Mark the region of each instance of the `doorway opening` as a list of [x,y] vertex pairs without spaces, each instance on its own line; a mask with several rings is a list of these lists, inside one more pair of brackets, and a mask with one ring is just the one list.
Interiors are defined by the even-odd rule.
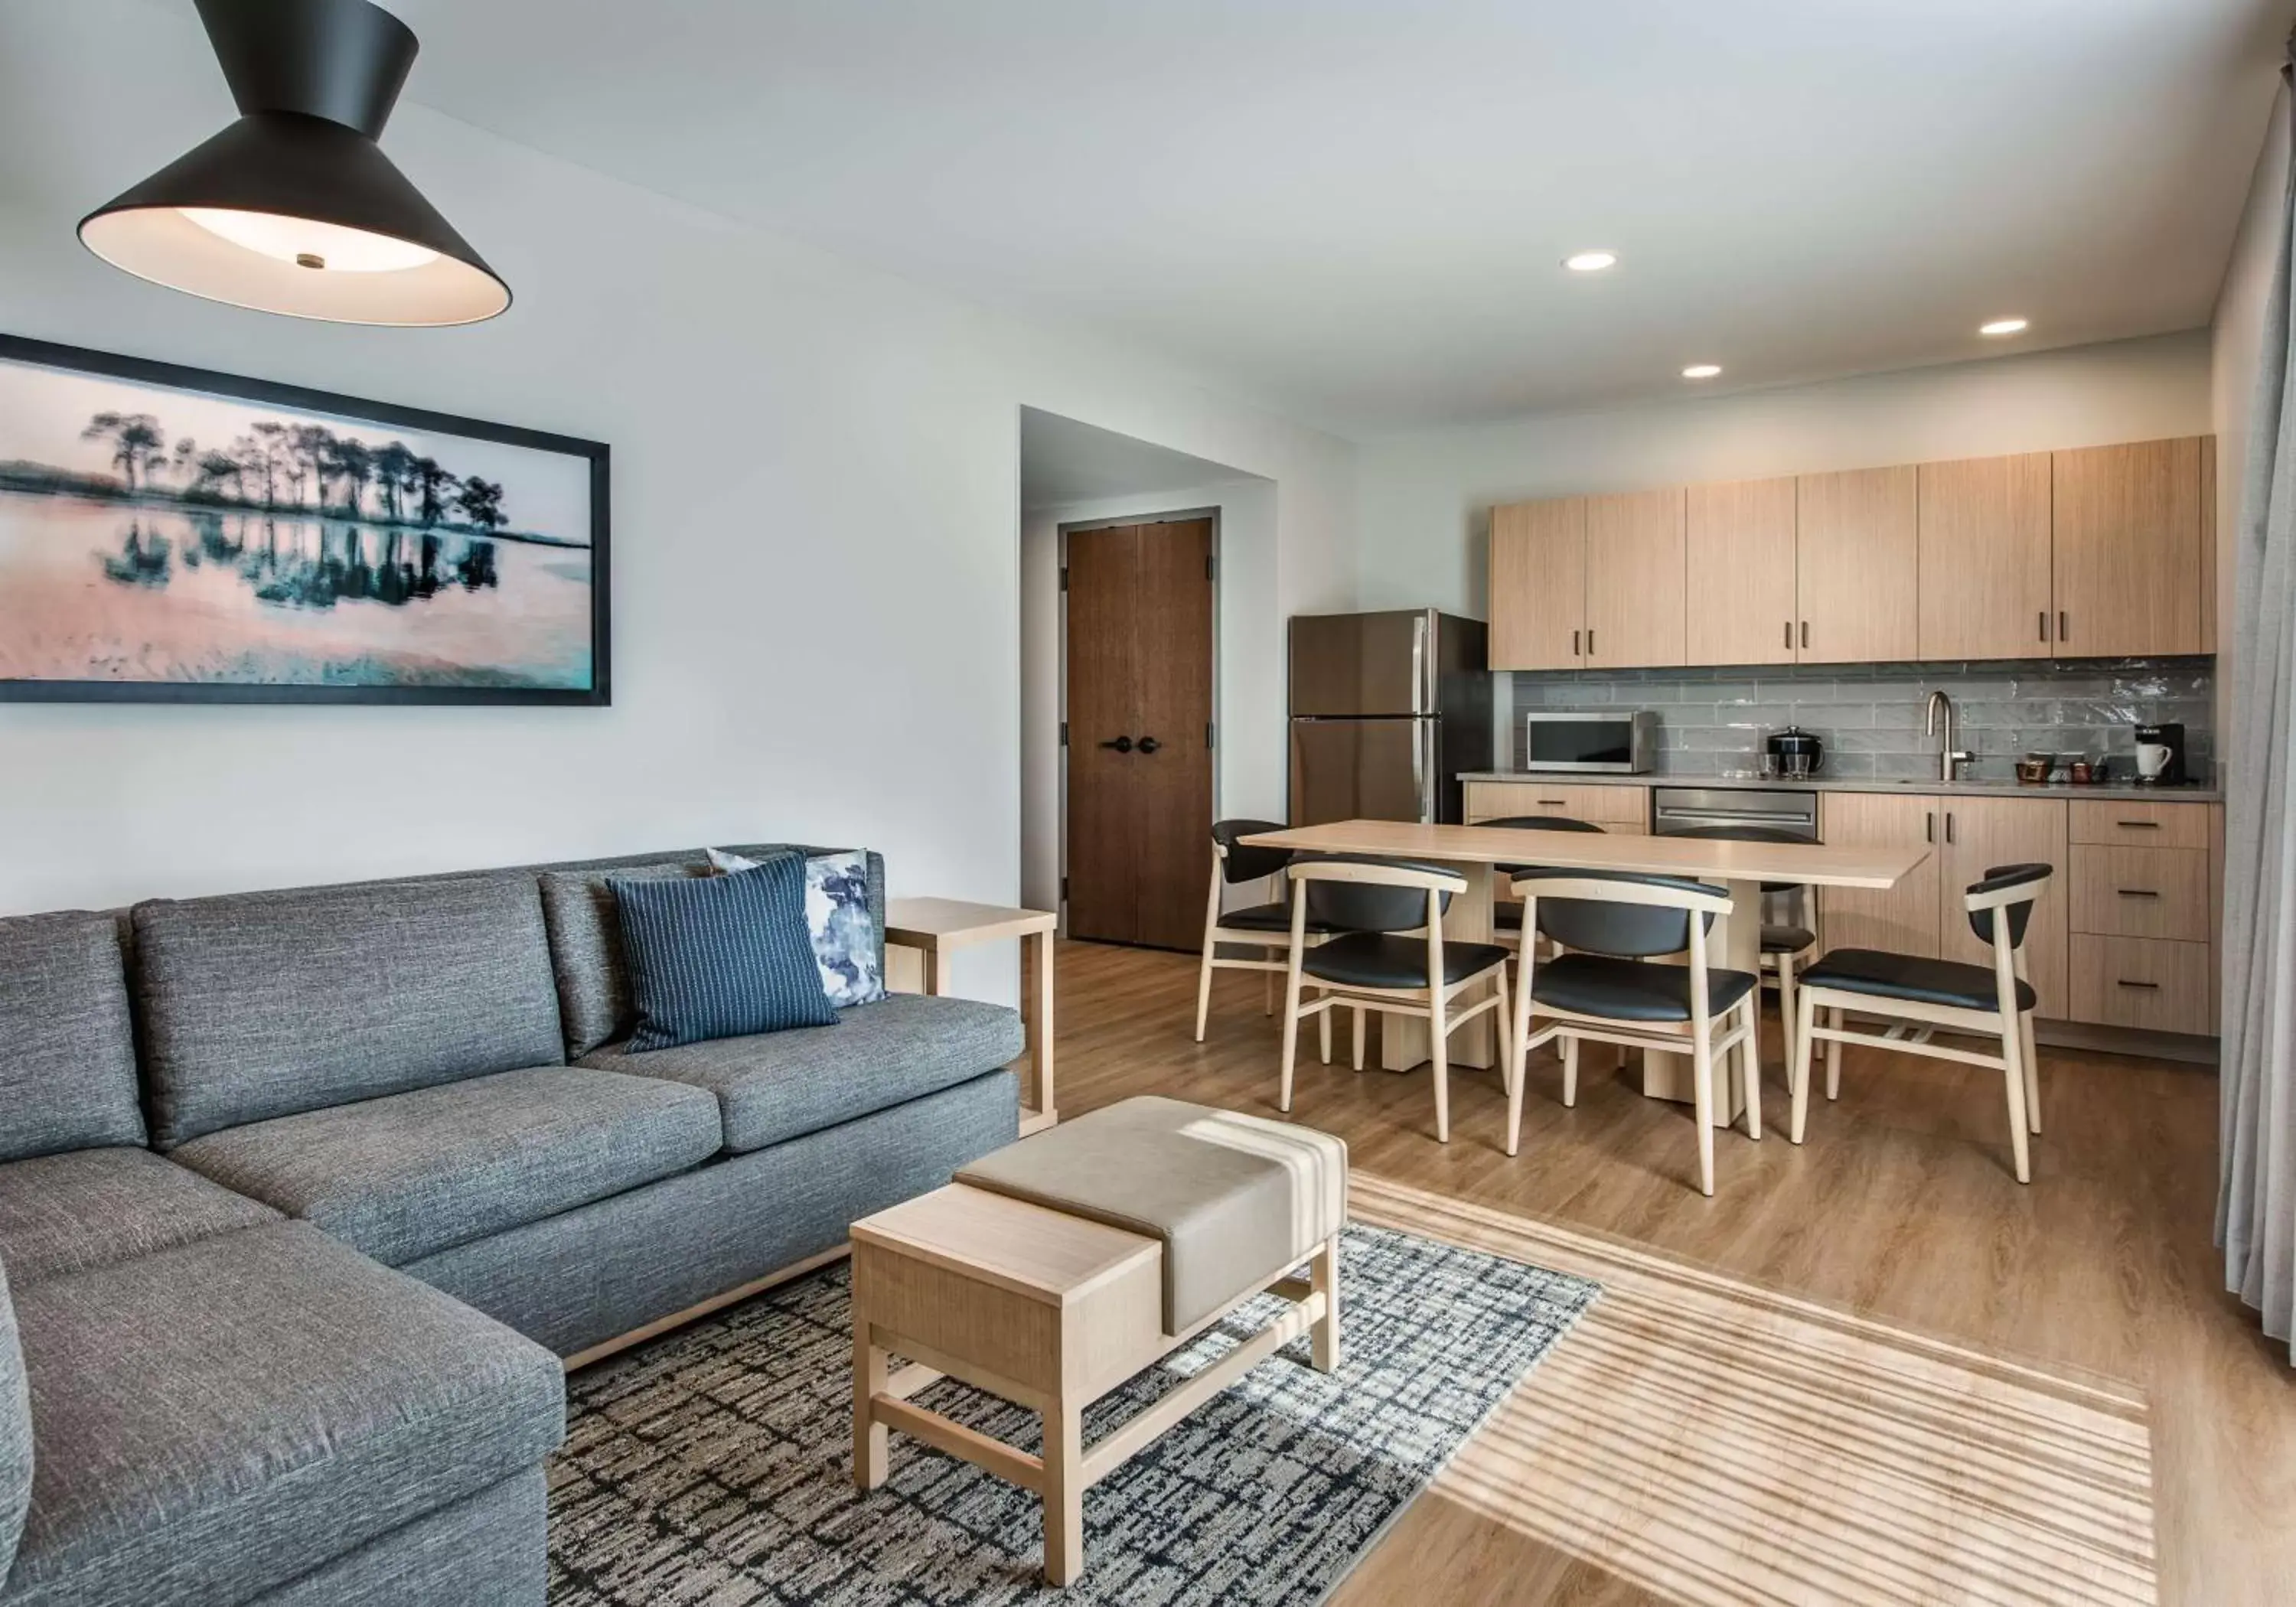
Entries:
[[[1234,468],[1034,409],[1022,410],[1022,902],[1061,911],[1062,933],[1076,939],[1193,950],[1200,944],[1210,860],[1210,827],[1270,775],[1280,783],[1280,689],[1262,711],[1252,671],[1262,644],[1244,641],[1242,671],[1234,660],[1240,620],[1230,603],[1272,586],[1275,483]],[[1237,723],[1270,753],[1238,764],[1231,751]]]

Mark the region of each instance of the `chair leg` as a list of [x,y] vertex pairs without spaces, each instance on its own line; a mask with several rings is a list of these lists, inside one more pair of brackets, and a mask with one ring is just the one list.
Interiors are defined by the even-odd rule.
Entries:
[[[1838,1100],[1840,1085],[1841,1043],[1837,1039],[1828,1039],[1825,1045],[1826,1095],[1829,1101]],[[1842,1029],[1844,1013],[1841,1007],[1831,1007],[1828,1013],[1828,1028],[1837,1032]]]
[[1279,1110],[1287,1113],[1292,1110],[1300,1005],[1302,988],[1296,968],[1290,972],[1286,988],[1286,1002],[1283,1025],[1280,1070]]
[[1790,1140],[1798,1145],[1804,1140],[1811,1069],[1816,996],[1806,988],[1800,990],[1796,1017],[1787,1029],[1792,1048],[1789,1072],[1791,1107]]
[[[1332,1010],[1328,1008],[1320,1013],[1318,1019],[1320,1063],[1327,1067],[1332,1063]],[[1319,991],[1319,997],[1328,996],[1326,992]]]
[[2026,1112],[2030,1131],[2038,1136],[2042,1130],[2038,1069],[2038,1061],[2036,1045],[2033,1013],[2028,1012],[2021,1014],[2022,1061],[2026,1095]]
[[2016,1180],[2021,1185],[2030,1183],[2030,1178],[2022,1046],[2021,1016],[2013,1014],[2004,1018],[2001,1039],[2004,1056],[2004,1071]]
[[1512,1056],[1512,1074],[1508,1085],[1508,1108],[1505,1152],[1511,1157],[1518,1154],[1521,1111],[1527,1073],[1527,1057],[1531,1002],[1528,972],[1532,963],[1529,947],[1525,947],[1526,966],[1518,971],[1513,1004],[1513,1015],[1509,1050]]
[[1699,1150],[1699,1178],[1701,1193],[1710,1197],[1714,1193],[1713,1171],[1714,1144],[1712,1120],[1715,1070],[1710,1030],[1693,1034],[1693,1056],[1695,1123]]
[[[1263,1013],[1269,1016],[1275,1013],[1277,994],[1276,972],[1270,971],[1265,973],[1266,977]],[[1268,952],[1272,959],[1273,950]]]
[[1431,990],[1430,1016],[1430,1056],[1433,1083],[1438,1141],[1447,1144],[1449,1139],[1449,1117],[1447,1079],[1447,1035],[1445,1002],[1440,983]]
[[1577,1090],[1580,1041],[1577,1036],[1565,1034],[1561,1040],[1563,1068],[1563,1095],[1562,1102],[1566,1108],[1575,1108]]
[[1200,1043],[1204,1042],[1207,1028],[1210,995],[1212,982],[1215,944],[1208,938],[1204,945],[1201,961],[1193,1041]]
[[1759,991],[1758,987],[1742,1005],[1743,1023],[1747,1035],[1741,1052],[1745,1080],[1745,1130],[1748,1136],[1758,1143],[1762,1138],[1761,1098],[1761,1064],[1759,1052]]
[[1797,1026],[1795,972],[1798,956],[1789,954],[1776,955],[1779,994],[1779,1008],[1783,1042],[1782,1063],[1791,1068],[1795,1059],[1794,1038]]
[[1352,1069],[1359,1073],[1365,1069],[1366,1050],[1366,1024],[1369,1013],[1359,1005],[1352,1010]]

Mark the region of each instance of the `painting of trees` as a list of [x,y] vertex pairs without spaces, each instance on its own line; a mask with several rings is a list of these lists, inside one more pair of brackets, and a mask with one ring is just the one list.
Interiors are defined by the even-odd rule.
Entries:
[[139,475],[147,485],[152,473],[167,463],[165,439],[154,416],[145,414],[126,414],[110,411],[96,413],[82,433],[84,439],[109,440],[113,446],[112,462],[131,494],[138,488]]

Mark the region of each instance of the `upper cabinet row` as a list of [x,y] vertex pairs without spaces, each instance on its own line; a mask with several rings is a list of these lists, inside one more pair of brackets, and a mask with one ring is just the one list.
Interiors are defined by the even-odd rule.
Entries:
[[1497,670],[2194,654],[2213,651],[2213,439],[2192,439],[1518,504],[1492,509],[1489,559],[1491,664]]

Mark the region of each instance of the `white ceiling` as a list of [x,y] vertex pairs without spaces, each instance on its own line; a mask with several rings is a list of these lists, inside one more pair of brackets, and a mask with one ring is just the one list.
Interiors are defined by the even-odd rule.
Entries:
[[[2029,348],[2157,332],[2208,320],[2267,115],[2291,0],[389,0],[424,39],[410,97],[578,163],[985,301],[1095,327],[1292,414],[1357,434],[1668,392],[1686,362],[1719,361],[1733,388],[1995,354],[1974,325],[1998,314],[2031,317]],[[1625,265],[1598,282],[1561,273],[1566,252],[1598,244],[1620,250]],[[485,217],[455,220],[483,250]]]
[[1035,408],[1021,408],[1021,467],[1022,507],[1030,511],[1105,498],[1196,488],[1256,477],[1226,465]]

